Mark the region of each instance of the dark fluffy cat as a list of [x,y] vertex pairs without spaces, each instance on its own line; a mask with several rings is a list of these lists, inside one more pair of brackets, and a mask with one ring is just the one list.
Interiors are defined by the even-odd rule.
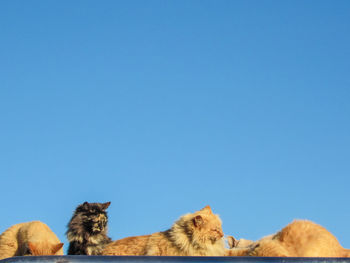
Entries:
[[107,228],[108,218],[106,210],[109,206],[111,202],[101,203],[91,203],[85,202],[77,207],[68,225],[68,229],[66,233],[68,241],[70,242],[68,250],[68,255],[99,255],[105,246],[111,242],[111,238],[107,237]]

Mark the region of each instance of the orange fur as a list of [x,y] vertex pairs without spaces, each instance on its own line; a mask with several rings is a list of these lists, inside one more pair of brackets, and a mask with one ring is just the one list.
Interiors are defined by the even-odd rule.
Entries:
[[142,236],[138,236],[128,237],[115,241],[109,245],[107,245],[105,249],[102,251],[102,255],[145,255],[146,253],[146,246],[148,242],[151,235],[146,235]]
[[245,248],[252,244],[253,242],[254,241],[243,239],[236,240],[233,236],[227,236],[227,240],[229,248]]
[[106,247],[102,253],[102,255],[142,255],[165,256],[223,256],[225,251],[221,221],[217,215],[213,214],[209,206],[207,206],[201,210],[191,214],[187,214],[183,216],[173,224],[173,225],[168,231],[159,232],[149,235],[130,237],[115,241],[108,245]]
[[22,256],[31,255],[35,256],[46,255],[63,255],[63,245],[56,236],[47,225],[39,221],[34,221],[32,222],[22,223],[14,225],[9,228],[1,234],[0,239],[0,259],[16,256]]
[[227,256],[249,256],[272,257],[350,257],[350,250],[343,248],[335,237],[327,230],[323,227],[308,220],[295,220],[280,231],[274,235],[268,236],[250,244],[246,248],[239,247],[235,247],[227,251]]

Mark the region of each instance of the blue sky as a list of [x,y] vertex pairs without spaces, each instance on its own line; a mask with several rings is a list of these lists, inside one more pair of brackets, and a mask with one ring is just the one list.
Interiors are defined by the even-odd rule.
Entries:
[[310,219],[324,226],[334,234],[344,247],[350,248],[350,200],[349,193],[350,167],[350,33],[350,1],[237,1],[22,1],[12,0],[0,2],[0,161],[2,213],[0,228],[1,233],[13,224],[34,220],[43,220],[66,243],[66,226],[76,206],[83,202],[112,202],[109,211],[109,235],[114,239],[166,230],[180,216],[208,205],[222,218],[224,233],[239,238],[256,239],[275,232],[296,218]]

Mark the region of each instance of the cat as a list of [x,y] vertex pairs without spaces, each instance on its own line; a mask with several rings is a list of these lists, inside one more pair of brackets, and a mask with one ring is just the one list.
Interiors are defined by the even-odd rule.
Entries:
[[255,242],[251,242],[245,247],[236,246],[233,248],[228,250],[226,254],[228,256],[248,256],[271,257],[350,257],[350,250],[342,247],[334,235],[333,235],[323,227],[311,221],[305,220],[295,220],[277,233],[263,238]]
[[68,229],[66,233],[69,242],[68,255],[100,255],[103,248],[113,240],[107,236],[107,230],[108,218],[106,210],[110,205],[111,202],[101,203],[91,203],[85,202],[82,204],[78,205],[68,225]]
[[223,237],[222,224],[218,215],[213,214],[210,207],[206,206],[201,210],[191,214],[187,214],[182,216],[173,224],[171,228],[165,231],[141,236],[129,237],[115,241],[106,246],[101,255],[136,255],[159,256],[225,256],[225,245]]
[[229,248],[245,248],[252,244],[253,242],[254,241],[243,239],[236,240],[233,236],[227,236],[227,240]]
[[26,256],[33,255],[31,256],[52,255],[63,255],[63,245],[55,234],[51,230],[47,225],[39,221],[31,221],[33,222],[20,223],[12,226],[3,232],[0,236],[0,259],[8,258],[15,256]]

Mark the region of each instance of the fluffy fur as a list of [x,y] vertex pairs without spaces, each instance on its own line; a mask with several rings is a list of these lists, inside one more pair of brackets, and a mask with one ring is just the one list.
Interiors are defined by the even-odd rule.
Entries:
[[103,203],[91,203],[85,202],[78,206],[75,211],[68,225],[68,229],[66,233],[68,241],[70,242],[68,251],[68,255],[100,255],[104,247],[112,241],[107,235],[107,230],[108,218],[106,210],[109,206],[111,202]]
[[249,246],[254,242],[250,240],[242,239],[237,240],[232,236],[227,236],[227,240],[229,248],[245,248]]
[[304,220],[295,220],[277,233],[263,238],[258,241],[250,243],[246,248],[237,246],[227,251],[227,256],[249,256],[272,257],[350,257],[350,250],[343,248],[339,243],[335,236],[334,236],[327,230],[323,227],[310,221]]
[[163,232],[159,232],[149,235],[130,237],[115,241],[107,246],[102,253],[102,255],[135,255],[170,256],[224,256],[225,252],[225,248],[221,221],[218,215],[213,214],[210,207],[207,206],[201,210],[191,214],[186,214],[176,221],[170,229]]
[[51,230],[47,225],[39,221],[34,221],[32,222],[20,223],[12,226],[3,232],[0,237],[0,259],[16,256],[26,256],[30,255],[34,256],[49,255],[63,255],[63,245],[57,237]]

